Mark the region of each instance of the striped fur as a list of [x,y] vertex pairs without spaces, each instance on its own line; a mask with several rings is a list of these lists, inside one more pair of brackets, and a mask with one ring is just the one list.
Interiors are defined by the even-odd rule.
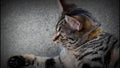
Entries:
[[[28,55],[22,55],[22,59],[23,57],[25,59],[23,64],[21,65],[23,66],[27,66],[32,65],[36,67],[37,68],[119,68],[119,41],[113,36],[101,30],[99,26],[100,24],[100,23],[96,21],[96,20],[91,14],[91,13],[85,10],[80,8],[75,8],[77,7],[73,4],[67,4],[65,0],[60,0],[60,4],[62,8],[62,11],[61,16],[56,26],[56,33],[53,38],[53,41],[58,44],[62,44],[61,52],[58,56],[54,57],[44,57],[32,55],[26,54]],[[20,60],[20,57],[19,59],[12,57],[9,61],[9,66],[15,68],[19,68],[16,66],[19,66],[19,62],[17,63],[18,60]],[[12,65],[15,64],[17,65]],[[66,18],[67,17],[69,18]],[[76,25],[77,24],[79,25]]]

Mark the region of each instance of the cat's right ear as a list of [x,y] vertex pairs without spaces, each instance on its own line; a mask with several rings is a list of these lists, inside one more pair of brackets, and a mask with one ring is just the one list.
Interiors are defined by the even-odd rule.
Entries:
[[69,4],[65,1],[67,0],[57,0],[59,1],[58,4],[59,2],[61,12],[64,13],[68,12],[73,9],[77,7],[76,6],[75,4]]

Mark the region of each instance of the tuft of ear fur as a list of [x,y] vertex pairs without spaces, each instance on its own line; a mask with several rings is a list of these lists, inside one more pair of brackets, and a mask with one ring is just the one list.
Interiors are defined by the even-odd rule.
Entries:
[[70,16],[66,15],[65,16],[65,20],[70,26],[73,30],[75,30],[80,31],[82,28],[82,23],[76,19]]
[[69,4],[65,1],[67,0],[59,0],[59,2],[58,2],[60,6],[62,13],[64,14],[77,7],[76,6],[75,4]]

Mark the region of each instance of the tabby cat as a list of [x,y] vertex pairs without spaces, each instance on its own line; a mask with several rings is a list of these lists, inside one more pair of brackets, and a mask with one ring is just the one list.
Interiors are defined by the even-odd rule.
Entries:
[[13,56],[9,58],[8,63],[9,67],[14,68],[19,68],[26,67],[30,65],[33,65],[39,68],[77,68],[119,68],[119,46],[118,41],[116,38],[109,34],[101,30],[100,25],[100,24],[91,14],[91,13],[81,8],[77,8],[76,5],[72,4],[68,4],[65,0],[59,0],[59,2],[62,12],[59,20],[56,26],[56,33],[53,38],[53,41],[57,44],[61,44],[63,47],[60,54],[58,56],[54,57],[43,57],[37,56],[30,54]]

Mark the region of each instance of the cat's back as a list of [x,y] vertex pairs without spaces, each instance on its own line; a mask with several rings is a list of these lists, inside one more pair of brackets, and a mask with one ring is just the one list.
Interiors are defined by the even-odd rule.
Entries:
[[119,55],[117,52],[116,55],[117,53],[116,57],[113,57],[111,56],[115,54],[112,54],[112,51],[115,50],[116,52],[115,48],[118,48],[119,50],[119,41],[112,35],[108,33],[104,32],[102,32],[99,36],[92,40],[91,40],[84,44],[79,47],[78,50],[79,55],[78,59],[76,59],[72,52],[67,50],[68,49],[63,48],[60,54],[60,58],[62,63],[64,67],[62,68],[82,68],[84,64],[86,66],[85,64],[87,64],[94,67],[95,66],[100,66],[102,68],[109,68],[107,67],[113,64],[114,66],[114,63],[112,63],[117,61],[117,59],[114,59],[120,56]]
[[[78,61],[79,60],[78,68],[86,67],[86,66],[94,68],[93,67],[105,68],[109,68],[111,67],[112,68],[116,68],[112,66],[118,61],[119,53],[119,41],[112,35],[108,33],[104,32],[102,32],[99,36],[92,40],[91,40],[84,44],[79,47],[79,55],[80,53],[79,57]],[[116,53],[113,52],[115,51]],[[115,55],[117,56],[114,56]]]

